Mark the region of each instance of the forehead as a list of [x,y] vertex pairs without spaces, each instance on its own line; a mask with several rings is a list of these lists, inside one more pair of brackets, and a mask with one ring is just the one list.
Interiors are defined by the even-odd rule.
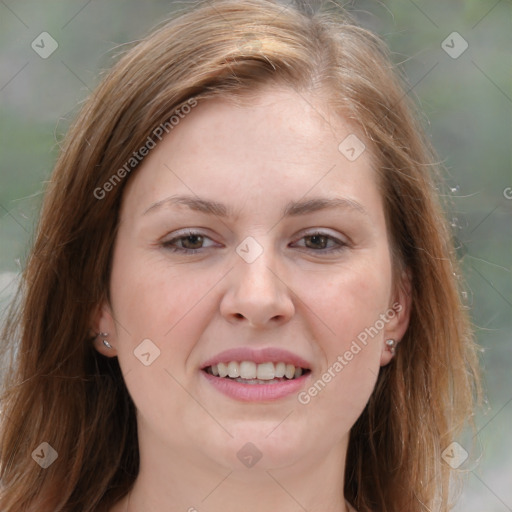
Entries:
[[213,199],[225,198],[241,208],[250,199],[253,206],[271,201],[297,199],[311,193],[315,195],[339,191],[348,196],[375,188],[375,174],[370,153],[351,125],[330,109],[327,103],[312,95],[285,88],[267,88],[240,101],[218,98],[210,99],[201,103],[180,120],[179,124],[151,151],[132,178],[125,192],[124,203],[136,204],[141,211],[171,193],[195,194]]

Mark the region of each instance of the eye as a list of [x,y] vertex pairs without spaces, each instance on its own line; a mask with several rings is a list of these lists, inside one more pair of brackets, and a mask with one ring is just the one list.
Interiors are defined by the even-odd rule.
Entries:
[[199,232],[188,231],[163,242],[162,246],[174,252],[193,253],[198,252],[198,251],[215,245],[215,243],[207,236]]
[[[349,244],[333,236],[323,232],[313,232],[315,233],[306,234],[297,242],[294,245],[316,252],[335,252],[343,249]],[[298,242],[305,241],[302,243]]]

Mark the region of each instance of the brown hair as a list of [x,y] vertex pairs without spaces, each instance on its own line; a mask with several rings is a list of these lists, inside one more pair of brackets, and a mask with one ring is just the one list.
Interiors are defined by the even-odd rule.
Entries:
[[[478,387],[476,352],[467,317],[459,297],[456,261],[449,232],[437,196],[439,185],[434,157],[414,117],[414,111],[382,43],[374,35],[352,23],[336,4],[313,15],[268,0],[221,0],[204,2],[179,14],[126,53],[111,70],[84,105],[65,140],[45,196],[37,236],[23,275],[23,282],[3,333],[4,352],[11,357],[11,369],[6,378],[2,406],[0,510],[7,512],[26,510],[42,512],[107,510],[128,492],[137,476],[139,459],[134,405],[127,391],[116,358],[104,358],[94,349],[91,340],[91,319],[99,304],[107,297],[111,262],[122,192],[136,165],[98,199],[98,192],[154,134],[154,130],[193,97],[197,102],[213,97],[235,98],[270,83],[283,84],[305,93],[323,91],[336,112],[356,126],[376,159],[397,271],[406,268],[411,278],[412,309],[410,323],[393,363],[381,369],[373,395],[351,432],[346,465],[345,497],[361,512],[448,510],[450,468],[442,462],[441,451],[452,441],[454,433],[472,413],[474,392]],[[42,470],[30,456],[41,442],[47,442],[59,452],[57,462]]]

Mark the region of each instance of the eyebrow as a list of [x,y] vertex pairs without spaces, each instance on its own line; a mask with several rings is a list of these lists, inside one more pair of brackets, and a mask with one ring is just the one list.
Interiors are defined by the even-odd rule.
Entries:
[[[305,200],[293,201],[289,202],[285,207],[282,214],[283,217],[291,217],[304,215],[327,209],[340,208],[359,212],[367,216],[368,214],[364,207],[358,202],[349,198],[333,197],[335,198],[313,198]],[[143,216],[160,208],[165,205],[182,205],[186,206],[192,210],[224,218],[236,216],[234,211],[225,204],[215,201],[204,199],[197,196],[185,195],[175,195],[166,198],[154,203],[145,210]]]

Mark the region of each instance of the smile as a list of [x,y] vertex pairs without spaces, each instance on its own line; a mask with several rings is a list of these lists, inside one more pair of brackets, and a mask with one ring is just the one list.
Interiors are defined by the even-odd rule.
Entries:
[[304,373],[310,371],[294,365],[281,362],[274,363],[268,362],[257,364],[252,361],[244,361],[240,362],[234,361],[227,363],[219,363],[205,368],[206,372],[212,375],[227,378],[234,379],[238,382],[247,383],[260,383],[265,384],[267,381],[278,382],[284,379],[291,380],[299,377]]
[[266,362],[257,364],[253,361],[231,361],[227,363],[219,363],[203,368],[201,372],[216,389],[229,397],[244,401],[261,401],[276,400],[297,392],[302,388],[307,377],[311,373],[309,369],[282,362]]

